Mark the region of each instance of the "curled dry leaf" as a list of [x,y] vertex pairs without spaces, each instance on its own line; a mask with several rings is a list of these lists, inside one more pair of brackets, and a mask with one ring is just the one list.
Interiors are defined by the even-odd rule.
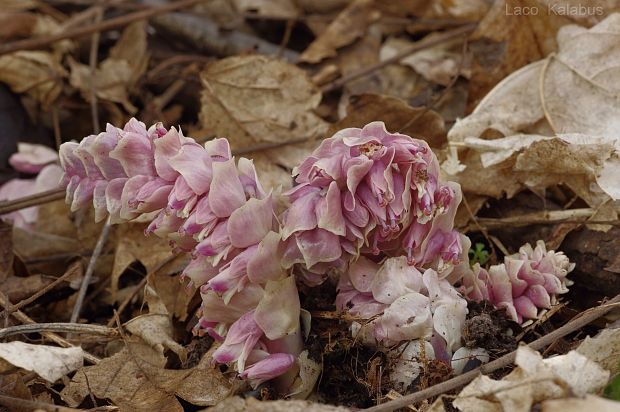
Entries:
[[336,50],[351,43],[363,36],[370,24],[378,19],[380,15],[378,11],[374,8],[372,0],[355,0],[350,3],[322,33],[310,45],[302,54],[299,59],[303,62],[312,63],[317,63],[326,58],[336,56]]
[[[110,289],[114,299],[119,291],[119,281],[123,273],[133,262],[138,261],[143,264],[148,274],[152,273],[171,257],[171,252],[169,244],[164,240],[155,236],[144,237],[145,224],[137,223],[128,223],[116,227],[115,234],[117,240],[110,284]],[[183,266],[184,257],[178,257],[171,263],[158,272],[160,274],[170,274],[182,270]]]
[[[455,147],[443,168],[461,184],[465,192],[497,197],[505,193],[509,198],[523,188],[541,189],[563,182],[592,207],[598,208],[612,200],[620,199],[620,186],[617,179],[620,168],[620,143],[617,137],[620,130],[620,106],[619,85],[620,49],[617,44],[620,37],[620,14],[613,14],[590,30],[575,26],[565,26],[558,33],[559,52],[543,61],[533,63],[512,74],[496,86],[481,102],[471,115],[456,123],[447,136]],[[456,159],[457,147],[467,147],[460,155],[462,164]],[[606,210],[606,217],[614,218],[616,212]]]
[[90,67],[69,58],[69,64],[71,69],[70,80],[71,85],[79,90],[89,100],[94,87],[97,98],[121,104],[130,113],[134,113],[138,110],[130,103],[128,94],[133,88],[136,82],[146,69],[148,61],[146,33],[146,24],[142,22],[137,22],[128,26],[124,31],[120,39],[110,51],[109,57],[100,63],[93,74]]
[[401,133],[424,140],[433,148],[440,148],[446,143],[446,132],[443,118],[435,112],[426,108],[412,107],[402,100],[389,96],[368,93],[351,97],[346,117],[331,126],[327,134],[331,135],[341,129],[349,127],[361,127],[377,119],[384,121],[388,130]]
[[141,337],[144,341],[159,352],[163,354],[165,348],[169,349],[178,355],[182,362],[185,362],[187,358],[187,350],[172,338],[173,328],[171,316],[168,312],[165,304],[159,296],[151,284],[147,283],[145,290],[145,298],[149,307],[149,313],[132,319],[125,324],[126,329],[134,335]]
[[607,370],[613,375],[619,372],[620,352],[620,329],[615,328],[613,329],[604,329],[599,334],[594,337],[586,337],[578,347],[576,351],[585,356]]
[[202,123],[212,128],[218,137],[225,137],[229,139],[233,148],[247,147],[249,142],[281,142],[294,138],[308,138],[321,134],[326,128],[326,123],[313,112],[321,101],[321,94],[304,71],[295,66],[280,60],[258,55],[251,56],[238,56],[222,59],[208,66],[202,74],[203,84],[201,118]]
[[61,393],[62,398],[71,406],[78,406],[86,396],[90,393],[101,399],[109,399],[123,411],[142,411],[146,410],[180,412],[184,409],[176,397],[177,396],[195,405],[207,406],[216,404],[230,393],[230,384],[217,369],[210,366],[211,358],[206,354],[195,368],[183,370],[164,370],[165,359],[155,351],[143,344],[128,340],[126,347],[114,355],[104,359],[97,365],[83,368],[75,374],[72,380]]
[[292,0],[234,0],[233,2],[235,7],[239,12],[246,13],[254,13],[260,16],[294,19],[299,15],[299,12],[294,1]]
[[548,400],[541,403],[540,408],[540,412],[581,412],[586,411],[609,412],[617,412],[620,408],[618,402],[592,395],[588,395],[584,398],[569,398],[552,400]]
[[[555,13],[548,13],[546,7],[533,0],[528,0],[524,2],[517,0],[496,0],[488,12],[480,22],[475,32],[471,35],[470,49],[473,55],[472,76],[470,86],[469,102],[472,107],[494,86],[506,76],[518,69],[536,60],[543,58],[557,49],[555,34],[561,26],[572,22],[569,18]],[[530,7],[541,12],[515,17],[515,10],[521,10]]]
[[[460,63],[463,58],[462,47],[463,39],[454,39],[454,40],[442,43],[433,47],[424,49],[410,55],[402,59],[400,63],[410,67],[429,81],[444,86],[448,86],[459,72],[459,66],[468,67]],[[380,55],[382,60],[386,60],[411,47],[413,42],[400,38],[390,38],[382,45]],[[430,40],[437,35],[433,33],[426,38]],[[461,74],[466,74],[463,69],[461,69]]]
[[148,274],[149,278],[149,283],[155,290],[157,294],[165,305],[170,314],[181,321],[187,320],[189,306],[191,301],[194,296],[197,289],[193,288],[189,290],[185,287],[176,275],[169,275],[158,273]]
[[83,365],[83,350],[79,347],[62,348],[51,346],[30,344],[18,341],[4,343],[0,343],[0,359],[5,361],[19,368],[34,372],[49,382],[53,383],[60,378],[71,372],[76,370]]
[[14,92],[20,94],[24,93],[36,100],[45,110],[49,108],[61,93],[63,85],[63,79],[67,74],[60,62],[60,55],[42,51],[19,51],[17,52],[0,56],[0,82],[6,83]]

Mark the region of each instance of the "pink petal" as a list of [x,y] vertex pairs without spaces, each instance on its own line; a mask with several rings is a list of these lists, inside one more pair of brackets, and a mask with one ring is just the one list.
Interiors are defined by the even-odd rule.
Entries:
[[109,154],[117,145],[120,139],[120,130],[111,125],[108,124],[105,132],[101,133],[95,138],[94,143],[91,147],[90,152],[94,159],[94,161],[97,166],[106,180],[111,180],[115,178],[127,177],[121,164],[118,160],[112,158]]
[[295,357],[292,355],[284,353],[274,353],[276,354],[271,354],[264,359],[256,363],[244,370],[239,377],[249,379],[254,387],[255,387],[266,381],[284,374],[295,362]]
[[273,215],[274,215],[272,198],[270,194],[269,196],[261,200],[254,198],[249,199],[245,204],[234,211],[230,216],[228,220],[228,231],[231,243],[234,247],[243,248],[259,243],[273,227]]
[[270,280],[277,280],[281,278],[284,272],[281,263],[281,239],[278,233],[271,231],[260,241],[255,254],[249,259],[247,270],[249,280],[254,283],[259,284],[263,284]]
[[294,276],[290,276],[281,280],[268,282],[265,288],[265,293],[258,305],[255,312],[255,320],[265,334],[268,339],[275,340],[293,334],[299,330],[300,326],[300,302]]
[[320,262],[329,262],[334,261],[340,257],[342,253],[338,236],[322,229],[316,229],[300,233],[295,238],[300,251],[308,268]]
[[227,217],[231,215],[233,211],[245,204],[246,198],[242,184],[239,178],[235,164],[234,159],[222,162],[213,162],[213,178],[210,189],[209,198],[211,208],[217,217]]
[[360,292],[370,292],[377,273],[380,269],[380,265],[370,260],[363,256],[360,256],[357,261],[353,262],[350,266],[348,272],[348,277],[353,287]]
[[293,233],[311,230],[317,227],[317,219],[315,210],[316,206],[320,199],[319,189],[308,186],[297,192],[301,196],[292,203],[287,212],[282,230],[282,236],[284,240],[288,239]]
[[317,227],[327,230],[337,235],[344,236],[345,234],[345,221],[342,213],[340,191],[336,182],[332,182],[327,190],[327,194],[318,201],[316,207]]
[[122,165],[123,169],[127,176],[146,175],[155,176],[154,155],[154,150],[152,142],[147,136],[130,132],[123,132],[122,136],[115,149],[109,152],[110,157],[119,161]]
[[534,303],[528,297],[523,295],[514,299],[514,306],[518,314],[525,318],[529,319],[533,319],[537,318],[538,309]]
[[524,294],[528,298],[529,298],[532,303],[539,308],[543,308],[547,309],[551,308],[551,303],[549,294],[546,290],[543,285],[533,285],[528,288]]
[[230,328],[224,342],[213,354],[213,359],[220,363],[227,363],[237,361],[238,364],[237,369],[242,372],[245,368],[245,362],[250,352],[254,347],[262,336],[263,332],[254,320],[254,310],[247,313],[237,320]]
[[32,144],[20,142],[18,145],[18,152],[10,156],[9,163],[14,169],[20,172],[25,173],[35,174],[41,171],[46,165],[57,161],[59,156],[56,151],[46,146],[37,144]]
[[211,184],[212,175],[211,164],[212,162],[210,157],[204,149],[199,145],[195,143],[187,143],[182,145],[177,154],[169,159],[169,163],[172,168],[181,174],[190,188],[198,195],[202,194],[208,191]]

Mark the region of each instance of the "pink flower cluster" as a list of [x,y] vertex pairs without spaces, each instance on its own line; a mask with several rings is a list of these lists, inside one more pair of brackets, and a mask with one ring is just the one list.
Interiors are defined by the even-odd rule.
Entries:
[[[8,181],[0,186],[0,201],[7,201],[39,193],[58,188],[58,182],[62,173],[61,168],[57,165],[58,157],[57,152],[49,147],[37,144],[18,143],[18,152],[13,154],[9,159],[10,165],[18,172],[30,174],[37,174],[36,178],[28,179],[16,178]],[[0,216],[1,219],[11,221],[13,226],[28,230],[32,229],[37,219],[38,213],[38,207],[34,206]]]
[[[63,181],[67,188],[67,199],[74,211],[93,201],[96,219],[101,221],[107,214],[113,224],[151,213],[152,221],[145,232],[168,238],[179,249],[192,252],[194,258],[184,271],[181,277],[189,279],[189,286],[201,287],[203,299],[202,317],[198,326],[224,342],[214,358],[222,362],[236,361],[239,372],[255,383],[280,375],[292,366],[300,350],[299,321],[299,299],[294,281],[289,281],[277,260],[272,259],[279,246],[279,235],[272,231],[275,223],[272,196],[264,191],[259,182],[252,162],[244,157],[235,162],[226,139],[215,139],[202,146],[173,128],[167,130],[158,124],[148,128],[133,118],[121,129],[108,125],[105,132],[84,138],[81,143],[64,143],[60,149],[60,159],[64,172]],[[274,305],[268,291],[278,289],[281,282],[288,282],[286,288],[279,290],[288,298],[289,307]],[[283,330],[282,318],[290,319]]]
[[544,241],[538,241],[534,249],[529,243],[520,248],[519,252],[505,257],[503,264],[491,266],[488,271],[476,264],[473,269],[466,272],[462,280],[463,289],[469,299],[479,301],[484,300],[488,301],[498,308],[504,308],[509,316],[515,321],[521,323],[526,320],[539,318],[541,310],[550,309],[552,305],[557,303],[557,295],[568,292],[568,288],[572,283],[566,276],[575,267],[562,252],[547,251]]
[[461,346],[461,331],[467,312],[467,303],[448,281],[439,279],[437,272],[433,269],[427,269],[422,273],[414,267],[407,264],[406,256],[387,258],[382,264],[378,264],[364,257],[360,257],[340,278],[336,303],[337,307],[370,322],[366,323],[361,331],[365,338],[371,337],[388,346],[404,341],[419,339],[431,341],[436,354],[450,354]]
[[440,182],[438,161],[426,142],[401,134],[388,132],[383,122],[373,122],[362,128],[343,129],[330,138],[323,140],[320,145],[295,171],[297,185],[287,194],[292,204],[285,213],[282,237],[286,242],[283,263],[286,268],[298,264],[306,273],[308,283],[319,283],[330,268],[343,270],[348,263],[362,254],[405,254],[410,265],[443,269],[443,265],[457,263],[462,250],[458,233],[452,229],[453,217],[460,199],[460,188],[457,184]]

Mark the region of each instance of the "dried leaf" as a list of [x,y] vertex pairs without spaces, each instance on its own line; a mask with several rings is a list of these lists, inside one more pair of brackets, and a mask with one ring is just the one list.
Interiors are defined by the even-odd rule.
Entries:
[[[468,67],[461,62],[464,57],[461,50],[463,41],[462,39],[455,39],[430,48],[426,48],[410,55],[402,59],[399,63],[409,66],[426,79],[431,82],[445,86],[449,85],[457,74],[467,74],[463,69],[459,72],[460,67]],[[407,40],[399,38],[390,38],[382,44],[381,53],[381,60],[386,60],[411,47],[413,43]],[[436,34],[430,34],[427,39],[432,39]]]
[[281,142],[294,138],[308,138],[321,134],[325,129],[325,122],[312,112],[321,101],[321,94],[304,71],[295,66],[280,60],[258,55],[232,57],[220,60],[208,66],[202,74],[204,88],[202,96],[201,122],[212,127],[218,136],[228,138],[234,147],[247,147],[249,142]]
[[149,282],[163,302],[170,314],[181,321],[187,320],[189,305],[197,289],[193,288],[189,290],[180,282],[179,277],[175,275],[169,275],[158,273],[150,274]]
[[29,297],[54,281],[54,278],[38,274],[39,275],[31,275],[26,277],[10,276],[5,280],[0,282],[0,289],[5,294],[6,294],[11,302],[18,302]]
[[230,391],[230,385],[217,368],[210,367],[211,357],[205,355],[199,365],[193,368],[184,370],[171,370],[163,369],[164,359],[150,348],[144,345],[129,341],[128,346],[113,356],[103,359],[99,364],[83,368],[75,374],[72,380],[61,393],[62,398],[71,406],[78,406],[91,391],[97,397],[102,399],[109,398],[123,411],[145,411],[150,410],[180,412],[184,409],[174,395],[176,395],[193,404],[207,406],[216,404],[227,396]]
[[120,39],[110,51],[109,57],[100,63],[95,72],[91,74],[91,68],[72,59],[68,59],[71,70],[70,79],[71,85],[79,90],[86,99],[90,99],[94,87],[96,96],[101,99],[121,104],[130,113],[134,113],[138,110],[129,100],[129,94],[136,82],[144,72],[148,63],[146,32],[146,26],[144,22],[135,22],[127,27],[123,32]]
[[300,62],[317,63],[326,58],[336,56],[336,50],[351,43],[363,36],[370,24],[379,18],[380,14],[374,9],[372,0],[355,0],[347,6],[315,41],[304,51],[300,57]]
[[124,325],[127,329],[131,333],[142,338],[143,340],[157,351],[163,354],[165,348],[170,349],[178,355],[182,362],[185,362],[187,358],[187,350],[172,338],[173,328],[171,316],[166,306],[153,287],[147,282],[145,289],[145,298],[149,307],[149,313],[130,320]]
[[[484,95],[503,78],[533,61],[543,58],[557,49],[555,35],[560,27],[571,22],[570,18],[553,13],[547,13],[546,7],[542,6],[535,0],[496,0],[487,14],[480,22],[476,30],[471,36],[471,41],[469,46],[473,53],[472,76],[470,86],[470,107],[475,106]],[[515,17],[515,10],[539,10],[539,8],[545,10],[538,13]]]
[[[537,352],[524,345],[518,348],[515,364],[519,366],[501,380],[494,380],[486,376],[480,376],[463,389],[453,403],[462,412],[487,411],[530,411],[534,404],[548,399],[552,399],[575,395],[580,396],[600,390],[605,386],[609,378],[610,374],[593,361],[575,351],[563,355],[545,359]],[[435,402],[442,403],[441,399]]]
[[586,337],[577,348],[577,352],[585,356],[607,370],[613,375],[619,372],[620,352],[620,329],[604,329],[599,334],[594,337]]
[[60,55],[42,51],[19,51],[17,52],[0,56],[0,82],[8,84],[15,93],[24,93],[29,95],[42,105],[45,111],[49,108],[61,93],[63,85],[63,79],[67,74],[60,62]]
[[83,363],[83,350],[79,347],[62,348],[51,346],[30,344],[18,341],[4,343],[0,343],[0,358],[9,363],[20,368],[37,373],[41,377],[52,383],[67,374],[81,367]]
[[[145,225],[140,223],[127,223],[117,227],[115,232],[117,240],[110,284],[110,291],[114,297],[118,291],[119,279],[127,267],[134,262],[138,261],[143,264],[149,274],[162,265],[162,263],[170,258],[172,253],[169,245],[166,240],[153,236],[145,237],[144,234]],[[166,274],[174,273],[179,267],[175,264],[165,271],[159,273]],[[176,263],[181,262],[183,258],[175,259]]]
[[242,13],[252,13],[271,18],[278,18],[295,19],[299,14],[299,12],[294,1],[292,0],[234,0],[233,2],[236,9]]
[[370,122],[380,119],[385,122],[388,131],[399,132],[427,141],[432,148],[441,148],[446,142],[446,133],[443,118],[434,111],[424,108],[413,108],[403,101],[395,97],[373,94],[362,94],[351,99],[347,112],[347,116],[330,127],[328,134],[330,135],[341,129],[349,127],[362,127]]
[[545,401],[540,404],[540,412],[581,412],[589,410],[599,412],[618,412],[620,409],[618,402],[591,395],[588,395],[584,398],[570,398],[550,400]]

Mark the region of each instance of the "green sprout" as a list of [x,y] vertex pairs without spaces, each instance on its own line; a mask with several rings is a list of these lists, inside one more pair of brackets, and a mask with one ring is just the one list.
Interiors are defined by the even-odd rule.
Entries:
[[[613,400],[620,401],[620,372],[613,377],[608,385],[603,392],[605,397]],[[619,366],[620,368],[620,363]]]
[[487,261],[489,257],[489,253],[486,249],[484,243],[476,243],[474,248],[470,248],[469,253],[470,265],[477,263],[484,265]]

